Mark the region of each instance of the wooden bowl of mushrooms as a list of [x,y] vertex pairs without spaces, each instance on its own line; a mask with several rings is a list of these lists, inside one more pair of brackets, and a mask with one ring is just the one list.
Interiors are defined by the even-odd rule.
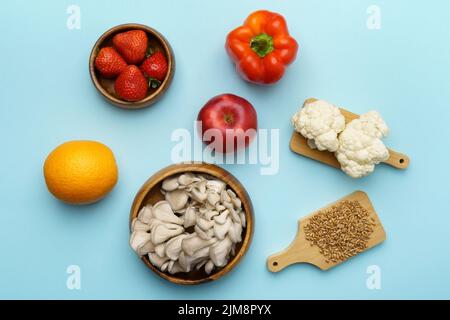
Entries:
[[109,102],[121,108],[130,109],[139,109],[150,106],[162,97],[170,86],[175,72],[175,59],[173,51],[168,41],[161,33],[150,27],[140,24],[130,23],[116,26],[106,31],[96,42],[92,49],[89,60],[89,70],[92,82],[99,93]]
[[130,214],[130,245],[146,265],[159,276],[176,284],[191,285],[217,280],[232,270],[247,252],[252,238],[254,222],[252,203],[245,189],[235,177],[225,170],[215,165],[202,163],[182,163],[167,167],[158,172],[145,182],[135,197]]

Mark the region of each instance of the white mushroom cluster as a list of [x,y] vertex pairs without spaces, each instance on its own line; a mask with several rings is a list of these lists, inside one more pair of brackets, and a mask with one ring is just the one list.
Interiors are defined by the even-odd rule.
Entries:
[[185,173],[168,178],[163,181],[161,191],[165,197],[165,200],[143,207],[136,218],[132,221],[130,244],[139,256],[147,255],[151,263],[160,270],[172,274],[180,272],[191,272],[194,268],[198,270],[204,267],[205,273],[210,274],[215,268],[223,267],[228,263],[230,256],[235,254],[235,245],[242,241],[243,230],[246,226],[246,219],[240,198],[222,181],[202,174]]

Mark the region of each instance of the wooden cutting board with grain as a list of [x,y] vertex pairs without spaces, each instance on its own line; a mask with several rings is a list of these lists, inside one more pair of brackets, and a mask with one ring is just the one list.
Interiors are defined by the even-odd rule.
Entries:
[[[293,152],[323,163],[339,169],[340,165],[338,161],[333,153],[328,151],[320,151],[316,149],[311,149],[307,143],[307,139],[298,132],[294,131],[291,138],[290,143],[290,148]],[[409,165],[410,161],[408,156],[390,149],[389,148],[390,157],[385,163],[389,165],[398,169],[406,169]],[[353,113],[342,108],[340,108],[341,112],[345,118],[347,124],[348,123],[353,120],[359,118],[359,115]],[[315,98],[310,98],[305,101],[304,105],[311,103],[318,100]]]
[[[367,194],[361,191],[357,191],[321,209],[302,219],[298,223],[298,231],[296,237],[289,247],[284,250],[269,257],[267,261],[268,269],[273,272],[279,272],[290,265],[298,263],[308,263],[314,265],[323,270],[327,270],[338,265],[354,256],[367,250],[383,242],[386,238],[386,234],[378,216]],[[324,219],[330,217],[333,209],[337,210],[344,203],[347,211],[349,205],[357,205],[360,211],[364,213],[363,217],[358,217],[357,221],[353,221],[355,217],[352,212],[346,212],[344,216],[351,216],[353,219],[351,225],[341,219],[336,222],[336,228],[342,228],[344,226],[349,232],[339,233],[340,240],[328,236],[335,231],[330,228],[330,223]],[[364,231],[365,237],[359,245],[358,239],[354,231],[355,229]],[[314,244],[310,236],[312,228],[316,234],[315,239],[318,243]],[[320,225],[317,221],[325,221],[327,229],[320,229]],[[318,219],[318,215],[329,212],[329,216],[321,216],[322,220]],[[341,252],[335,248],[339,245],[346,248]],[[353,251],[352,247],[357,245],[359,250]],[[330,242],[329,237],[333,242],[325,246],[324,243]],[[341,253],[333,258],[335,252]],[[364,222],[367,225],[360,225]]]

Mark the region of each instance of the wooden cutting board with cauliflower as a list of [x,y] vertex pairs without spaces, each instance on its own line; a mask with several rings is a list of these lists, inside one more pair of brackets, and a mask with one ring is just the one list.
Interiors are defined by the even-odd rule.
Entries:
[[373,172],[377,164],[385,163],[399,169],[405,169],[410,165],[408,156],[389,149],[385,146],[382,140],[389,132],[388,126],[377,111],[371,111],[360,116],[322,100],[311,98],[306,100],[303,106],[292,118],[294,130],[290,143],[290,147],[293,152],[343,170],[348,175],[354,178],[361,178]]

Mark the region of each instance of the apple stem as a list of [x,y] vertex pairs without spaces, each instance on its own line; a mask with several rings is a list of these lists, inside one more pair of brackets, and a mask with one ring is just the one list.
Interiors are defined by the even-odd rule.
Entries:
[[224,121],[228,124],[234,123],[233,122],[233,116],[229,114],[226,114],[224,117]]

